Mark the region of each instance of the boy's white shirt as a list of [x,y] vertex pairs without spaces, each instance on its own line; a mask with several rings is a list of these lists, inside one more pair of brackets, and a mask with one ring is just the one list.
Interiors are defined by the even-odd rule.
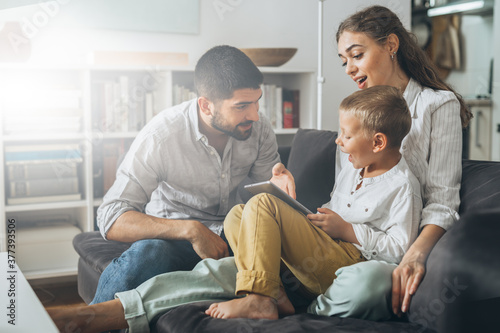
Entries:
[[402,156],[399,163],[391,169],[383,174],[372,178],[364,178],[361,187],[356,190],[361,169],[355,169],[350,162],[345,163],[338,177],[333,190],[331,200],[322,207],[330,209],[338,214],[347,222],[352,224],[356,236],[361,246],[354,244],[362,253],[366,259],[383,260],[392,263],[399,263],[403,256],[417,236],[422,212],[422,201],[420,193],[420,185],[417,179],[410,170],[404,158]]

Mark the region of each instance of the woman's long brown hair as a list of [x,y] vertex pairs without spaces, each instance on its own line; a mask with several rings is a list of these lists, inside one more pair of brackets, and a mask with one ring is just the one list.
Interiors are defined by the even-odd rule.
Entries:
[[363,33],[377,42],[382,45],[386,42],[387,38],[390,34],[395,34],[399,39],[400,46],[397,53],[397,59],[399,64],[408,77],[413,78],[423,86],[428,87],[434,90],[444,90],[453,92],[456,96],[460,104],[460,113],[462,126],[466,128],[472,116],[472,114],[466,105],[461,95],[455,91],[438,76],[436,68],[427,55],[418,45],[416,41],[416,37],[410,32],[405,29],[397,15],[387,8],[382,6],[371,6],[352,15],[342,22],[339,26],[336,36],[337,44],[340,37],[344,31]]

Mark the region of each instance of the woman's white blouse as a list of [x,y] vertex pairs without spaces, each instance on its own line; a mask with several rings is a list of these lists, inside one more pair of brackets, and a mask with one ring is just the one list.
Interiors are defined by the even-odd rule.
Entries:
[[[430,224],[439,226],[446,230],[458,220],[459,216],[457,212],[460,204],[460,199],[459,195],[462,170],[462,130],[460,114],[460,104],[454,93],[440,90],[436,91],[423,87],[411,78],[403,95],[408,104],[412,117],[412,126],[410,132],[402,142],[401,151],[407,162],[410,169],[420,182],[423,206],[420,228]],[[348,155],[337,150],[336,174],[338,175],[342,166],[348,163]]]

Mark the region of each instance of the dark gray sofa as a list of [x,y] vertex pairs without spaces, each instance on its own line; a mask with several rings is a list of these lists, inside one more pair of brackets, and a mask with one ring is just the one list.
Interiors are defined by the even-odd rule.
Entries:
[[[426,275],[411,304],[409,315],[383,322],[374,322],[350,318],[324,317],[301,313],[275,321],[240,319],[223,320],[210,318],[203,313],[209,303],[199,303],[181,306],[155,319],[151,326],[152,332],[380,332],[477,332],[500,331],[500,162],[487,162],[464,160],[461,194],[460,221],[443,236],[428,258]],[[294,175],[296,183],[298,200],[313,210],[328,200],[334,181],[336,132],[300,129],[295,136],[291,147],[280,147],[280,154],[283,161]],[[121,254],[130,244],[111,241],[104,241],[98,232],[88,232],[76,235],[73,244],[80,257],[78,268],[78,287],[80,296],[88,303],[92,300],[100,274],[110,261]]]

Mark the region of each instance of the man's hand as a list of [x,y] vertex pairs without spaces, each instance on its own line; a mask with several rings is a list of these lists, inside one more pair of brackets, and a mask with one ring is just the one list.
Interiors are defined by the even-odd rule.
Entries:
[[349,242],[359,244],[351,224],[345,221],[335,212],[329,209],[325,208],[318,208],[317,210],[319,214],[308,214],[307,216],[311,223],[321,229],[331,237],[331,238],[338,239]]
[[296,198],[295,185],[294,179],[290,171],[286,169],[282,163],[278,163],[273,167],[272,172],[273,176],[270,180],[294,199]]
[[195,252],[199,255],[201,259],[211,258],[218,259],[229,256],[229,252],[227,244],[223,241],[221,237],[214,233],[209,229],[201,223],[197,221],[193,221],[193,227],[191,231],[191,235],[192,235],[189,239],[192,245]]

